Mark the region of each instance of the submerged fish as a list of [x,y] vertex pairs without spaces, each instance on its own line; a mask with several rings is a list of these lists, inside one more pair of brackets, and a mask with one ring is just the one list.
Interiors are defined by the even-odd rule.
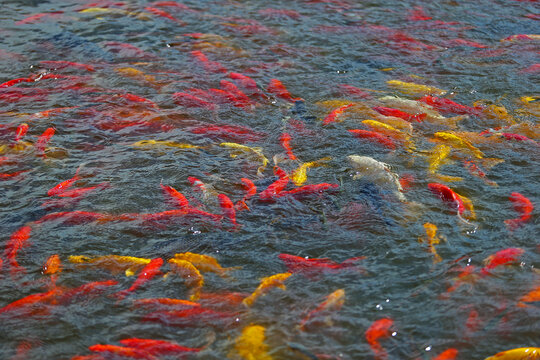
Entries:
[[242,303],[249,307],[253,304],[256,299],[265,294],[271,289],[276,287],[285,290],[286,288],[283,282],[293,274],[288,272],[286,273],[281,273],[266,277],[262,279],[260,284],[254,292],[249,296],[243,299]]
[[[243,360],[273,360],[272,356],[268,352],[268,346],[265,342],[265,336],[266,328],[260,325],[252,325],[245,326],[240,335],[235,340],[234,350]],[[234,354],[231,354],[227,357],[233,358]]]

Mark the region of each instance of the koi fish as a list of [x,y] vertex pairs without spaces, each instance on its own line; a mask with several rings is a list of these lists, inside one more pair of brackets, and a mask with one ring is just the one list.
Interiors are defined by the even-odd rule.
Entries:
[[209,126],[197,127],[190,130],[192,133],[199,134],[204,134],[213,137],[230,139],[230,140],[238,142],[253,142],[262,140],[266,135],[266,134],[255,131],[247,127],[240,126],[234,125],[215,125],[213,126]]
[[388,136],[375,131],[371,131],[359,129],[352,129],[348,131],[354,136],[358,138],[365,139],[376,142],[392,150],[395,150],[396,146],[392,138]]
[[284,262],[289,273],[301,273],[317,271],[335,271],[352,267],[356,267],[355,263],[361,260],[365,259],[365,257],[354,257],[346,260],[341,263],[337,263],[327,258],[312,258],[302,257],[281,253],[277,257]]
[[282,191],[273,196],[276,198],[283,197],[287,196],[300,197],[313,194],[320,194],[324,191],[330,189],[335,189],[339,187],[339,184],[325,183],[318,184],[311,184],[298,187],[288,191]]
[[431,106],[436,109],[440,112],[447,113],[452,113],[461,115],[465,115],[480,116],[482,113],[482,107],[471,107],[460,104],[449,99],[436,97],[434,96],[426,95],[418,100]]
[[484,158],[484,153],[474,146],[467,140],[461,137],[451,133],[445,132],[435,132],[434,136],[436,140],[441,141],[447,143],[455,148],[457,148],[465,150],[473,156],[477,158],[482,159],[484,167],[491,167],[505,160],[500,159],[492,158]]
[[387,116],[391,116],[400,118],[410,122],[420,122],[426,118],[427,114],[426,113],[414,114],[415,115],[396,109],[387,107],[377,106],[378,107],[373,107],[373,109],[383,115]]
[[513,205],[516,212],[520,213],[521,217],[513,219],[505,220],[505,224],[509,227],[510,231],[515,229],[524,223],[530,220],[534,207],[532,203],[528,198],[517,192],[513,192],[509,198]]
[[333,110],[330,114],[325,117],[322,122],[323,125],[328,125],[329,123],[336,122],[339,115],[340,115],[347,109],[355,105],[354,103],[350,103]]
[[402,193],[403,189],[399,180],[399,176],[391,171],[389,165],[369,157],[356,155],[351,155],[346,157],[356,173],[352,179],[358,179],[365,177],[369,180],[381,186],[387,186],[393,189],[394,195],[401,201],[405,202],[406,198]]
[[277,79],[271,79],[267,89],[267,91],[276,96],[279,98],[283,99],[292,103],[294,103],[297,101],[303,101],[303,99],[301,98],[293,98],[292,96],[285,86]]
[[43,265],[41,273],[44,275],[53,275],[58,273],[62,271],[62,266],[60,258],[58,254],[54,254],[48,258],[44,265]]
[[160,185],[164,193],[168,195],[169,197],[175,201],[175,205],[179,207],[180,209],[184,209],[189,207],[189,202],[185,196],[172,187],[167,185],[163,185],[161,182]]
[[92,72],[95,72],[95,68],[91,65],[74,62],[68,61],[52,61],[42,60],[44,61],[40,61],[40,64],[50,69],[57,70],[62,69],[67,67],[71,67],[75,68],[82,69]]
[[339,84],[339,87],[342,92],[348,95],[359,98],[371,98],[372,96],[370,93],[363,90],[354,86],[353,86],[346,84]]
[[64,192],[69,188],[73,186],[74,183],[80,179],[79,174],[79,172],[81,168],[81,166],[79,166],[79,167],[76,171],[74,176],[73,177],[58,184],[52,188],[48,190],[47,195],[50,196],[58,195]]
[[[331,311],[337,311],[341,309],[345,301],[345,293],[344,289],[338,289],[327,296],[325,301],[324,301],[315,309],[309,312],[302,320],[299,325],[299,329],[303,331],[306,330],[306,325],[311,322],[317,317],[321,315],[321,313]],[[325,321],[331,325],[331,321]]]
[[454,277],[454,282],[452,286],[448,287],[445,293],[440,296],[441,299],[446,299],[449,297],[450,293],[454,291],[463,285],[467,283],[473,283],[477,281],[479,277],[476,273],[477,269],[475,266],[470,265],[468,266],[462,267],[458,269],[459,273],[455,279]]
[[487,179],[485,172],[484,172],[472,161],[464,160],[463,162],[464,166],[469,172],[471,174],[480,178],[487,184],[491,186],[497,187],[498,185],[497,183],[491,180]]
[[375,354],[375,358],[378,360],[387,359],[388,355],[385,349],[381,345],[379,340],[383,338],[387,338],[394,335],[390,330],[394,325],[394,321],[389,318],[383,318],[373,322],[370,326],[365,333],[365,337],[372,350]]
[[195,51],[191,51],[191,55],[197,59],[203,66],[205,70],[214,73],[226,73],[227,71],[228,70],[219,63],[220,62],[210,61],[205,54],[200,51],[196,50]]
[[234,158],[237,156],[237,151],[241,152],[254,153],[258,157],[262,164],[257,170],[257,174],[261,177],[268,164],[269,160],[265,157],[263,153],[262,154],[263,149],[259,147],[249,147],[241,144],[228,142],[223,142],[218,145],[225,147],[233,149],[233,152],[229,155]]
[[437,230],[437,226],[431,223],[427,222],[424,225],[426,233],[426,237],[422,239],[422,237],[417,240],[420,242],[427,242],[429,247],[429,251],[435,256],[433,262],[436,263],[440,262],[442,259],[438,254],[434,246],[435,245],[439,244],[441,240],[447,240],[443,237],[436,236]]
[[14,268],[21,268],[16,259],[17,254],[20,249],[29,245],[28,240],[30,237],[32,229],[30,226],[26,225],[20,228],[13,233],[7,243],[4,254],[8,261],[10,265]]
[[83,211],[64,211],[62,212],[56,212],[47,214],[43,216],[39,219],[33,222],[35,224],[39,224],[47,222],[47,221],[62,220],[69,225],[78,225],[87,223],[95,221],[99,221],[104,222],[115,220],[115,217],[107,214]]
[[457,349],[453,348],[449,348],[438,355],[435,357],[431,359],[434,360],[455,360],[457,357],[458,353],[459,353]]
[[152,259],[146,258],[142,258],[129,256],[109,255],[94,257],[90,257],[81,255],[79,256],[69,256],[68,261],[72,263],[86,265],[91,265],[104,268],[110,271],[114,274],[122,272],[125,272],[126,276],[130,276],[150,263]]
[[531,290],[531,291],[524,295],[520,298],[518,303],[517,304],[518,307],[525,307],[529,306],[525,303],[532,302],[539,302],[540,300],[540,286],[537,286],[537,287]]
[[199,352],[202,348],[193,348],[182,346],[174,342],[167,341],[163,340],[145,339],[137,338],[129,338],[118,341],[123,345],[130,347],[139,349],[147,352],[152,355],[180,354],[184,353],[193,352]]
[[63,13],[63,11],[53,11],[55,12],[41,13],[35,14],[27,17],[21,20],[15,22],[15,25],[18,25],[29,24],[42,21],[45,18],[49,17],[53,18],[61,16]]
[[261,283],[253,293],[247,297],[243,299],[242,303],[247,307],[251,307],[255,300],[261,296],[265,295],[269,290],[277,287],[285,291],[286,287],[283,283],[286,279],[292,275],[292,273],[289,272],[285,273],[280,273],[267,277],[261,279]]
[[14,141],[17,142],[23,138],[26,134],[28,130],[29,126],[27,125],[29,124],[23,123],[17,127]]
[[173,258],[168,261],[169,265],[170,264],[172,271],[181,275],[186,281],[187,286],[192,289],[192,293],[190,296],[190,301],[198,301],[200,292],[204,284],[204,278],[197,268],[189,261],[177,258]]
[[540,347],[524,347],[522,348],[517,348],[500,352],[496,354],[485,359],[486,360],[535,360],[540,359]]
[[159,147],[163,146],[166,147],[170,147],[184,149],[200,149],[204,147],[193,145],[185,143],[179,143],[171,141],[149,140],[142,140],[131,144],[131,146],[144,148],[147,147]]
[[236,221],[236,213],[234,205],[230,198],[224,194],[218,194],[218,201],[222,210],[223,216],[225,218],[229,220],[229,221],[233,226],[233,228],[235,228],[239,225]]
[[289,133],[282,133],[281,137],[280,138],[280,143],[282,147],[286,150],[288,158],[291,160],[296,160],[296,157],[293,152],[291,147],[290,142],[292,139]]
[[234,96],[235,106],[245,108],[254,106],[248,96],[244,93],[233,83],[227,80],[223,79],[220,82],[220,87],[232,94]]
[[325,157],[318,160],[301,164],[297,169],[292,172],[290,178],[296,186],[301,186],[307,179],[307,169],[315,167],[325,166],[325,163],[333,159],[330,157]]
[[231,323],[237,315],[235,313],[227,312],[223,312],[215,311],[201,306],[199,307],[193,307],[188,309],[169,311],[162,311],[154,312],[144,316],[143,321],[148,321],[159,322],[171,326],[178,326],[182,327],[193,326],[218,326],[221,328]]
[[78,198],[92,191],[99,189],[104,189],[110,186],[111,185],[107,182],[103,182],[99,184],[94,186],[81,188],[66,190],[58,194],[56,194],[60,197]]
[[272,201],[276,195],[283,191],[289,182],[289,178],[285,171],[276,166],[274,168],[274,173],[279,176],[279,179],[275,181],[259,194],[260,200],[265,201]]
[[155,258],[150,261],[141,271],[139,275],[132,285],[127,289],[120,292],[116,293],[116,296],[120,299],[122,299],[130,293],[137,289],[149,281],[160,273],[160,269],[163,264],[163,258]]
[[216,108],[215,104],[202,99],[199,97],[183,92],[176,92],[171,95],[176,103],[182,106],[189,107],[200,107],[205,108],[209,110],[215,110]]
[[397,129],[392,126],[382,122],[374,120],[369,119],[367,120],[363,120],[362,123],[373,130],[379,132],[407,145],[408,151],[410,152],[414,149],[414,145],[410,139],[409,135]]
[[440,197],[444,201],[451,203],[456,208],[459,215],[461,215],[465,211],[465,207],[462,200],[460,196],[447,186],[442,184],[436,183],[428,183],[428,187],[432,192]]
[[198,269],[205,272],[212,272],[217,274],[223,277],[228,277],[228,272],[234,270],[241,268],[242,267],[235,267],[223,268],[215,258],[208,255],[192,253],[193,252],[186,252],[182,253],[176,253],[174,256],[175,259],[179,259],[183,260],[188,261],[194,265]]
[[199,179],[192,176],[189,176],[187,179],[193,187],[194,187],[195,191],[202,193],[204,200],[206,200],[212,196],[212,197],[217,196],[217,192],[210,186],[208,186]]
[[229,77],[237,82],[242,87],[247,91],[249,91],[249,96],[257,96],[266,100],[267,96],[261,92],[256,83],[253,79],[248,76],[238,73],[234,72],[230,72],[228,75]]
[[525,251],[521,248],[508,248],[499,251],[492,255],[491,255],[484,260],[485,266],[481,270],[481,274],[485,276],[490,275],[490,271],[499,266],[504,265],[511,263],[516,262],[519,258]]
[[26,296],[18,300],[12,302],[5,306],[0,309],[0,314],[16,312],[17,313],[32,313],[39,309],[39,308],[53,303],[55,298],[59,294],[59,290],[55,287],[53,289],[43,293],[38,293]]
[[136,348],[106,344],[96,344],[88,347],[89,350],[93,352],[108,354],[117,357],[126,357],[138,359],[155,360],[159,360],[154,356],[149,354],[147,351]]
[[175,22],[179,25],[182,26],[186,25],[186,23],[176,18],[169,13],[160,9],[158,9],[154,7],[148,7],[150,6],[143,8],[146,10],[158,16],[166,18]]
[[245,201],[246,201],[256,195],[257,189],[254,183],[249,179],[245,178],[241,178],[241,180],[243,184],[246,191],[246,195],[240,200],[235,204],[235,208],[237,211],[244,210],[249,210],[249,208],[246,204]]
[[429,173],[434,174],[436,173],[441,165],[445,163],[447,158],[451,151],[451,147],[441,144],[436,146],[432,149],[428,158],[429,165],[428,170]]
[[136,69],[132,67],[123,67],[121,68],[116,68],[115,71],[121,75],[125,76],[139,80],[144,80],[144,81],[149,83],[154,86],[158,86],[159,84],[154,76],[145,74],[143,71]]
[[442,95],[446,94],[446,90],[439,89],[435,87],[419,84],[411,82],[405,82],[397,80],[390,80],[386,82],[389,86],[396,88],[399,91],[406,94],[416,95],[419,94],[423,95],[428,94]]
[[235,351],[242,359],[247,360],[257,359],[258,360],[273,360],[272,356],[268,352],[268,346],[265,342],[265,336],[266,328],[260,325],[248,325],[242,329],[241,335],[236,338],[234,347]]
[[45,130],[43,134],[38,138],[35,144],[35,148],[38,154],[42,156],[45,156],[45,147],[55,133],[55,128],[51,127],[49,127],[49,128]]

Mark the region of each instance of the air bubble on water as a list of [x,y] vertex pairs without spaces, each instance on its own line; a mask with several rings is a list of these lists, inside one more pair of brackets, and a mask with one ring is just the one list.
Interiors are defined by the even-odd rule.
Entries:
[[431,351],[432,347],[431,346],[427,346],[425,349],[425,351]]
[[379,304],[378,304],[375,306],[377,310],[383,310],[383,307]]
[[390,302],[390,299],[386,299],[385,302],[388,303]]
[[166,43],[166,47],[170,48],[172,46],[170,44]]
[[395,332],[392,332],[391,336],[394,337],[397,335],[397,332],[393,331]]

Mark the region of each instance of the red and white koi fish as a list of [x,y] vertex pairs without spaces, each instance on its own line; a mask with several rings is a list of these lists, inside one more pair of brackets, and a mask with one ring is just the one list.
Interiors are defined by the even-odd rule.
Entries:
[[153,278],[161,273],[160,269],[163,264],[163,258],[155,258],[142,269],[139,275],[132,285],[127,289],[115,294],[118,298],[122,299],[130,293],[134,291],[149,281]]
[[191,352],[199,352],[202,348],[193,348],[182,346],[174,342],[167,341],[163,340],[145,339],[137,338],[129,338],[118,341],[123,345],[130,347],[139,349],[147,352],[152,355],[181,354]]
[[23,138],[26,134],[28,130],[29,126],[27,125],[29,124],[23,123],[17,127],[14,141],[17,142]]
[[490,271],[499,266],[504,265],[518,261],[519,257],[525,252],[522,248],[508,248],[499,251],[485,259],[485,266],[481,270],[481,274],[485,276],[490,275]]
[[303,99],[301,98],[293,98],[289,91],[287,89],[282,83],[280,80],[276,79],[271,79],[267,89],[268,92],[278,97],[279,98],[283,99],[292,103],[294,103],[297,101],[303,101]]
[[328,125],[329,123],[336,122],[339,115],[340,115],[347,109],[355,105],[354,103],[350,103],[335,109],[323,119],[322,124],[324,125]]
[[378,106],[373,108],[374,110],[383,115],[387,116],[391,116],[400,118],[410,122],[420,122],[427,117],[427,113],[411,114],[397,109],[386,107]]
[[238,225],[236,221],[236,213],[234,205],[230,198],[224,194],[218,194],[218,199],[220,206],[222,210],[223,217],[229,220],[229,222],[234,226],[232,227],[237,227]]
[[283,191],[289,182],[289,178],[285,171],[276,166],[274,168],[274,173],[280,178],[275,181],[259,194],[260,200],[267,201],[272,201],[276,196],[278,194]]
[[168,195],[175,201],[175,205],[179,207],[180,209],[184,209],[189,207],[189,202],[185,196],[172,187],[167,185],[163,185],[161,182],[160,185],[164,193]]
[[391,150],[395,150],[396,146],[392,138],[379,132],[359,129],[352,129],[348,131],[354,136],[358,138],[365,139],[376,142],[382,145]]
[[534,207],[532,203],[528,198],[517,192],[512,192],[509,200],[513,203],[515,211],[522,215],[518,218],[506,220],[505,219],[505,223],[511,231],[520,226],[524,223],[530,220]]
[[372,350],[375,354],[375,359],[380,360],[388,359],[388,355],[386,351],[380,343],[380,339],[387,338],[393,335],[391,331],[392,326],[393,328],[394,322],[391,318],[383,318],[373,322],[370,326],[365,333],[365,337]]
[[55,128],[51,127],[49,127],[49,128],[45,130],[43,134],[38,138],[35,144],[35,148],[39,156],[45,156],[45,148],[47,144],[55,133]]

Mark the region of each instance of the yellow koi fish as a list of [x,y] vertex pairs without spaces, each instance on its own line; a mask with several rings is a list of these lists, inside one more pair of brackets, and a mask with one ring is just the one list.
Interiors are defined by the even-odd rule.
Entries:
[[174,259],[189,261],[191,263],[199,270],[205,272],[212,272],[224,277],[228,276],[227,272],[241,268],[242,267],[235,267],[223,268],[214,257],[207,255],[200,254],[188,252],[178,253],[174,255]]
[[[323,312],[332,311],[336,311],[341,309],[345,301],[345,293],[344,289],[338,289],[327,296],[325,301],[320,304],[317,308],[309,312],[307,316],[303,318],[299,326],[299,330],[305,330],[306,324],[312,320]],[[325,324],[332,325],[331,319],[326,319]]]
[[415,149],[415,147],[411,139],[410,140],[410,135],[406,134],[390,125],[379,121],[369,119],[361,122],[374,131],[382,133],[392,138],[405,144],[409,152]]
[[434,245],[439,244],[441,240],[447,240],[443,237],[437,236],[437,226],[431,223],[427,222],[424,226],[426,233],[426,237],[420,237],[418,240],[419,242],[428,244],[429,250],[434,256],[433,263],[439,263],[442,259],[438,254],[434,246]]
[[479,159],[484,159],[484,153],[474,146],[468,141],[452,133],[446,132],[437,132],[433,135],[437,140],[442,141],[451,145],[455,148],[463,149],[466,150],[474,156]]
[[189,300],[192,301],[197,301],[200,296],[200,292],[204,284],[204,278],[198,269],[191,262],[181,259],[173,258],[168,261],[171,268],[171,271],[180,275],[186,280],[186,285],[193,290]]
[[265,333],[266,329],[262,326],[258,325],[247,325],[242,331],[241,335],[235,339],[235,345],[234,347],[236,354],[232,353],[227,356],[231,359],[238,358],[234,355],[239,355],[242,359],[249,360],[272,360],[272,358],[268,352],[268,346],[265,342]]
[[171,147],[185,149],[200,149],[204,147],[193,145],[185,143],[179,143],[171,141],[149,140],[142,140],[131,144],[131,146],[144,148],[149,147]]
[[[141,20],[150,20],[150,14],[142,12],[137,13],[118,8],[90,7],[92,8],[87,8],[77,12],[84,14],[107,15],[130,16],[135,16]],[[97,19],[102,19],[101,17]]]
[[540,347],[524,347],[522,348],[518,348],[505,351],[496,354],[485,359],[486,360],[536,360],[540,359]]
[[262,279],[260,284],[257,288],[251,295],[247,297],[242,301],[244,305],[250,307],[257,298],[263,295],[271,289],[276,287],[286,291],[286,287],[283,283],[288,277],[292,275],[292,273],[279,273]]
[[125,272],[126,276],[131,276],[141,269],[152,260],[148,258],[143,258],[128,256],[110,255],[95,257],[91,257],[82,255],[80,256],[69,256],[68,261],[72,263],[86,265],[93,265],[104,268],[114,273]]
[[296,186],[301,186],[307,179],[307,172],[308,168],[316,167],[325,166],[325,163],[333,159],[330,157],[325,157],[318,160],[301,164],[297,169],[292,172],[290,178]]
[[392,87],[403,93],[415,95],[415,94],[426,95],[430,94],[431,95],[444,95],[447,91],[438,88],[420,84],[409,82],[405,82],[397,80],[390,80],[386,83]]
[[19,153],[24,152],[28,150],[30,150],[34,147],[32,143],[20,140],[19,141],[11,145],[5,145],[7,144],[0,145],[0,155],[11,153]]
[[234,158],[238,156],[238,152],[253,153],[257,156],[262,163],[262,166],[259,167],[257,171],[257,175],[261,176],[267,165],[269,161],[262,152],[262,148],[258,147],[249,147],[241,144],[228,142],[224,142],[219,144],[220,146],[227,147],[234,150],[233,151],[230,156]]
[[154,76],[145,74],[143,71],[130,67],[125,67],[121,68],[116,68],[115,71],[124,76],[125,76],[139,80],[143,80],[155,86],[159,86],[159,84]]
[[431,153],[428,158],[429,165],[428,170],[429,173],[434,174],[437,172],[440,166],[447,162],[447,158],[451,152],[451,147],[446,145],[442,144],[436,146],[432,149]]

